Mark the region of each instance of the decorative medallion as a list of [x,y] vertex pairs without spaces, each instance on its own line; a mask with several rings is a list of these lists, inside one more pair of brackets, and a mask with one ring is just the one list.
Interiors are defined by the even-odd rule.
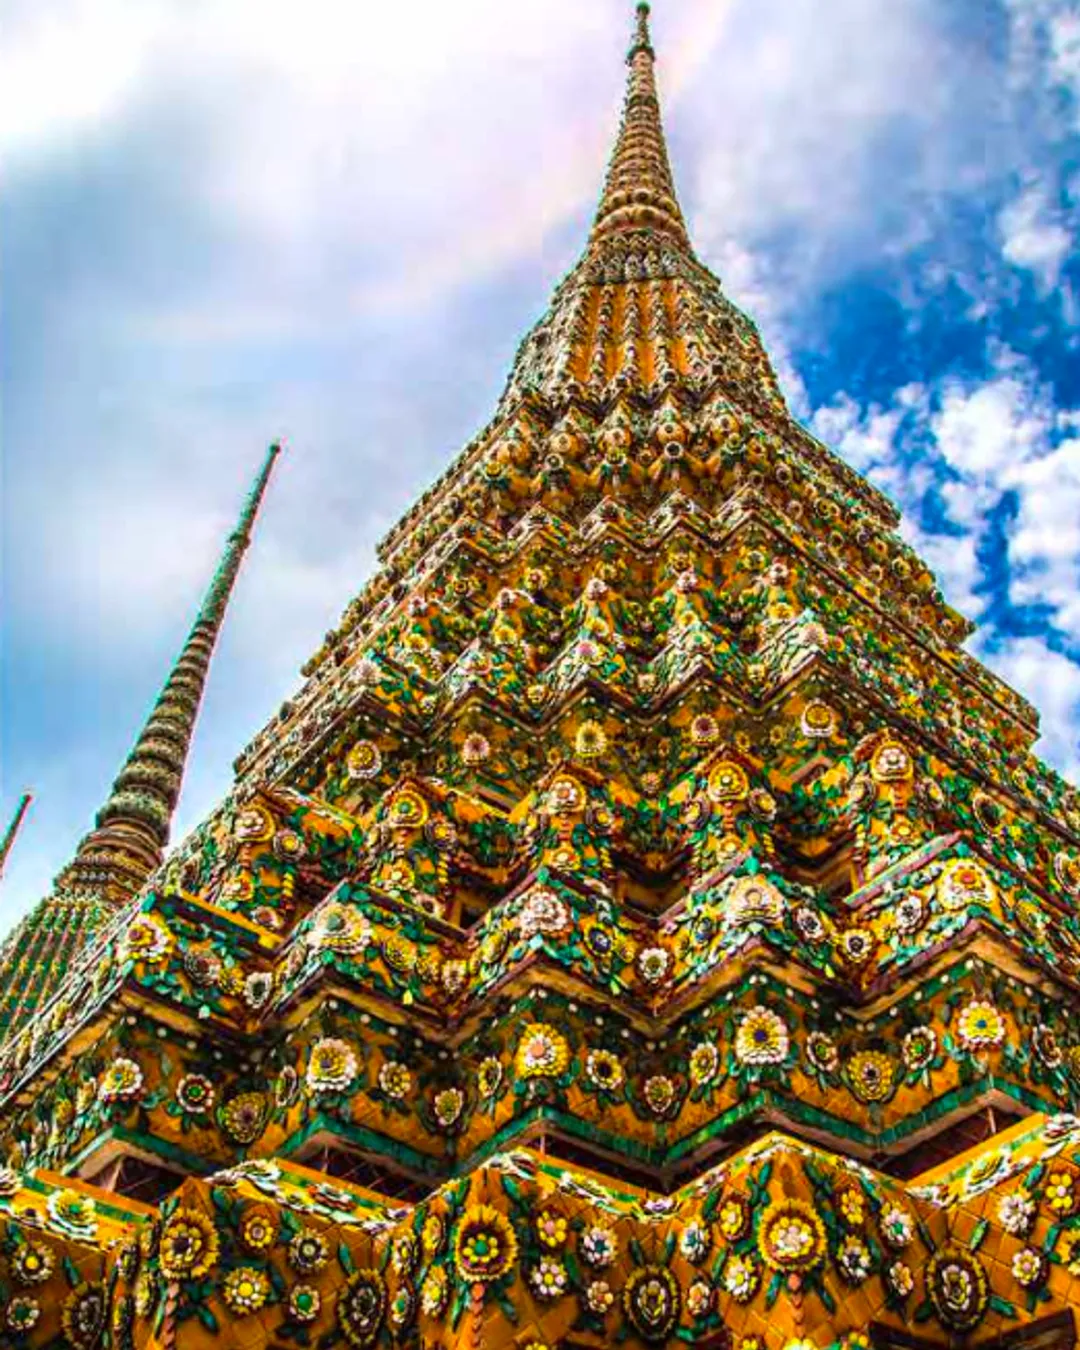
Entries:
[[422,828],[428,820],[430,812],[427,802],[420,793],[412,789],[402,788],[392,795],[385,809],[385,819],[390,828],[410,830]]
[[623,1306],[626,1317],[637,1334],[650,1343],[661,1343],[669,1337],[678,1323],[681,1309],[681,1293],[679,1284],[670,1270],[663,1266],[647,1265],[636,1269],[630,1274],[623,1291]]
[[717,805],[745,800],[749,792],[749,782],[745,771],[740,764],[731,760],[722,760],[711,769],[708,777],[707,790],[710,799]]
[[983,1318],[988,1306],[989,1294],[986,1272],[978,1256],[955,1244],[949,1243],[932,1253],[926,1268],[926,1287],[937,1315],[943,1326],[952,1331],[963,1333],[973,1330]]
[[234,827],[234,833],[237,840],[243,843],[253,843],[270,841],[275,829],[275,823],[272,815],[265,807],[251,805],[238,812]]
[[584,809],[586,798],[585,790],[579,781],[568,774],[560,774],[553,779],[547,791],[546,798],[547,809],[554,815],[565,815],[578,813]]
[[878,783],[889,783],[909,780],[913,777],[914,767],[911,757],[905,746],[897,740],[885,739],[874,752],[870,764],[871,777]]
[[979,863],[962,857],[945,864],[937,883],[937,897],[943,909],[952,912],[963,909],[971,904],[990,905],[995,895],[994,885],[983,867]]
[[346,770],[350,778],[361,781],[371,780],[379,774],[382,766],[382,757],[379,748],[373,741],[365,740],[357,743],[351,748],[346,757]]
[[386,1316],[388,1300],[386,1285],[381,1274],[373,1269],[360,1269],[352,1273],[338,1295],[337,1306],[338,1327],[350,1345],[359,1350],[366,1350],[375,1343]]
[[77,1285],[64,1300],[61,1311],[61,1324],[69,1345],[75,1350],[95,1350],[101,1342],[106,1324],[107,1305],[104,1286],[98,1282],[90,1283],[83,1282]]
[[795,1198],[773,1202],[765,1211],[758,1224],[757,1246],[761,1259],[772,1269],[789,1273],[807,1272],[820,1264],[825,1254],[825,1231],[815,1208],[807,1202]]
[[468,1284],[491,1283],[500,1279],[512,1270],[517,1259],[518,1245],[512,1226],[501,1212],[488,1205],[478,1205],[467,1208],[459,1221],[454,1235],[453,1248],[454,1267],[458,1278]]

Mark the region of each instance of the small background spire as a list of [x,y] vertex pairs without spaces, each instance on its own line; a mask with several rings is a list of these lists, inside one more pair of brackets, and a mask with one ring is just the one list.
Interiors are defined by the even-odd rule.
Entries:
[[24,792],[21,797],[6,831],[0,843],[0,876],[2,876],[6,861],[15,838],[20,828],[32,798],[32,794]]
[[58,887],[88,889],[116,903],[133,894],[162,860],[212,657],[235,581],[280,447],[276,443],[270,447],[223,552],[192,629],[144,727],[96,818],[95,828],[81,841],[74,862],[58,877]]
[[280,447],[271,445],[226,544],[191,631],[140,734],[91,830],[80,843],[74,859],[57,877],[51,894],[43,898],[6,938],[0,948],[0,1041],[26,1023],[56,992],[73,962],[124,902],[134,896],[162,860],[212,656],[238,572]]

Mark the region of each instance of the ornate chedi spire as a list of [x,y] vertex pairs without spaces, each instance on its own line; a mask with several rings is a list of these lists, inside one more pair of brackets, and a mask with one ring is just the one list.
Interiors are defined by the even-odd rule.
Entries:
[[280,447],[271,445],[226,545],[195,621],[145,725],[96,818],[95,826],[79,844],[74,860],[57,876],[52,893],[39,902],[0,948],[0,1034],[19,1024],[47,999],[87,941],[117,907],[134,895],[162,860],[210,664],[236,578]]
[[[84,953],[30,1024],[0,1047],[0,1159],[36,1172],[24,1183],[0,1171],[0,1322],[26,1350],[96,1346],[102,1325],[122,1350],[281,1346],[668,1347],[1070,1350],[1080,1265],[1080,800],[1032,754],[1033,710],[960,648],[965,628],[898,531],[893,506],[797,424],[783,404],[756,332],[687,245],[663,146],[645,11],[638,10],[623,125],[588,246],[521,348],[495,417],[383,544],[382,565],[308,668],[311,677],[239,758],[233,791]],[[181,738],[148,730],[92,837],[110,865],[159,849]],[[61,1190],[56,1173],[79,1176],[84,1193]]]

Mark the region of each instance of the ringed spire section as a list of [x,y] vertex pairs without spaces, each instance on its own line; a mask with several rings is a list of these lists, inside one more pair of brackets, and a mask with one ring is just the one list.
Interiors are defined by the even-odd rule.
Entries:
[[655,76],[655,55],[648,26],[649,6],[641,3],[637,8],[637,23],[627,57],[629,72],[621,124],[608,169],[590,241],[595,242],[617,233],[647,229],[655,230],[689,248],[689,237],[676,194],[664,135]]
[[95,827],[80,843],[74,862],[60,876],[58,885],[99,890],[116,903],[132,895],[162,861],[213,654],[240,568],[280,447],[273,443],[267,453],[233,531],[229,535],[218,566],[190,632],[143,729],[96,818]]
[[231,596],[280,447],[276,443],[269,448],[225,548],[189,634],[142,731],[116,779],[92,829],[80,843],[73,860],[58,874],[51,893],[39,902],[0,946],[0,1041],[26,1022],[58,988],[77,956],[118,907],[133,896],[162,861],[212,657]]

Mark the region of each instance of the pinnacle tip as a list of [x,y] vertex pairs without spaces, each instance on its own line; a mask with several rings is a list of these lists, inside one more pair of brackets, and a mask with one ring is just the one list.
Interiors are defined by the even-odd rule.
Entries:
[[650,10],[650,6],[647,0],[639,0],[636,6],[637,17],[633,36],[627,58],[630,62],[641,51],[653,56],[648,21]]

